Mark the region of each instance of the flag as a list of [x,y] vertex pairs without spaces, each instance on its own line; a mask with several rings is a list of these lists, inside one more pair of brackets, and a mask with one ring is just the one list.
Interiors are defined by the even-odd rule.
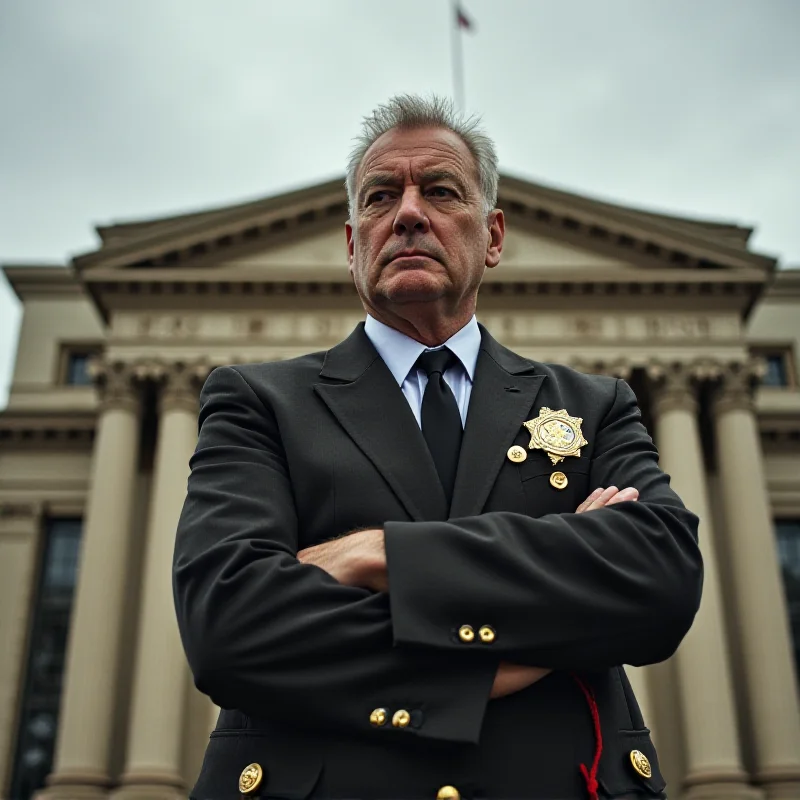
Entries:
[[455,6],[457,25],[459,29],[469,30],[473,30],[473,22],[466,14],[458,3]]

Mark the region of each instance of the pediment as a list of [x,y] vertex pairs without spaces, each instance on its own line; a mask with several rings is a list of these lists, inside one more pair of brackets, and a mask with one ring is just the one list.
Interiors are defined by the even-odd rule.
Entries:
[[236,258],[226,259],[221,265],[222,269],[283,268],[289,270],[300,267],[329,267],[336,270],[346,269],[347,265],[346,239],[343,225],[336,225],[320,233],[315,233],[283,243]]
[[[520,227],[508,226],[499,272],[514,271],[516,280],[538,270],[631,270],[637,267],[628,262],[526,231]],[[347,269],[346,245],[343,227],[338,226],[324,232],[226,261],[219,266],[221,270],[245,270],[253,272],[261,269],[275,275],[283,271],[290,277],[293,272],[326,268],[338,272]]]
[[[763,281],[775,266],[775,260],[747,249],[751,229],[731,223],[689,219],[623,207],[503,175],[500,182],[499,205],[506,212],[507,242],[501,269],[491,272],[489,280],[521,280],[528,271],[540,277],[550,271],[577,279],[584,273],[650,272],[660,282],[665,272],[679,276],[702,271],[712,281],[733,272]],[[121,271],[162,270],[207,273],[212,270],[248,273],[255,279],[276,273],[277,279],[318,280],[346,267],[346,253],[343,227],[348,211],[342,181],[332,181],[309,188],[239,205],[152,220],[99,227],[103,244],[96,251],[74,258],[73,264],[85,280],[112,279]],[[298,277],[285,278],[290,272]]]

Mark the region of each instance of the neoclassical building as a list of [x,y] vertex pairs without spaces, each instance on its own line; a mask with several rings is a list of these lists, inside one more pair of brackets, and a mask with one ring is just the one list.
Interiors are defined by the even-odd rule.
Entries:
[[[284,195],[204,212],[98,227],[99,247],[65,265],[6,265],[4,273],[23,305],[24,314],[8,408],[0,415],[0,798],[167,800],[184,797],[196,775],[217,709],[194,688],[180,644],[173,610],[170,575],[174,535],[195,440],[198,388],[214,365],[287,358],[334,345],[364,317],[347,272],[343,227],[347,204],[341,180]],[[652,667],[630,671],[674,798],[800,798],[800,711],[797,675],[800,632],[800,271],[779,270],[775,260],[749,249],[750,227],[668,216],[612,205],[504,176],[499,194],[509,229],[502,265],[488,275],[480,293],[479,318],[502,342],[525,356],[624,377],[631,383],[675,488],[700,518],[707,579],[697,622],[673,659]]]

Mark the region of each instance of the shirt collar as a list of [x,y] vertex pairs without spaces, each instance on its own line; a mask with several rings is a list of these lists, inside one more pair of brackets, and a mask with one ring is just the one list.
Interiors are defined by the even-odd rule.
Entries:
[[[388,326],[367,314],[364,331],[393,375],[398,384],[402,386],[420,354],[426,350],[440,348],[426,348],[423,344]],[[447,346],[459,359],[472,382],[474,377],[481,340],[480,330],[474,315],[469,322],[445,342],[442,346]]]

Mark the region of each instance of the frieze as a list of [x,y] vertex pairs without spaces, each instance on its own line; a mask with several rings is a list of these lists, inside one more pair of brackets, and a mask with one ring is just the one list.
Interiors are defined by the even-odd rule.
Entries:
[[38,520],[42,512],[42,504],[39,502],[18,502],[0,501],[0,520],[20,519],[33,520]]
[[[307,346],[311,349],[331,345],[346,338],[364,316],[362,311],[321,311],[269,311],[154,313],[142,315],[129,312],[118,312],[113,322],[113,344],[119,347],[128,343],[168,345],[233,342],[251,344]],[[478,317],[496,337],[510,346],[542,343],[587,342],[608,344],[654,342],[672,344],[735,343],[741,341],[741,328],[736,314],[644,314],[588,312],[570,314],[557,311],[521,311],[505,312],[490,310]]]
[[656,339],[710,339],[710,328],[709,319],[702,317],[680,316],[664,316],[646,318],[645,325],[648,337]]

